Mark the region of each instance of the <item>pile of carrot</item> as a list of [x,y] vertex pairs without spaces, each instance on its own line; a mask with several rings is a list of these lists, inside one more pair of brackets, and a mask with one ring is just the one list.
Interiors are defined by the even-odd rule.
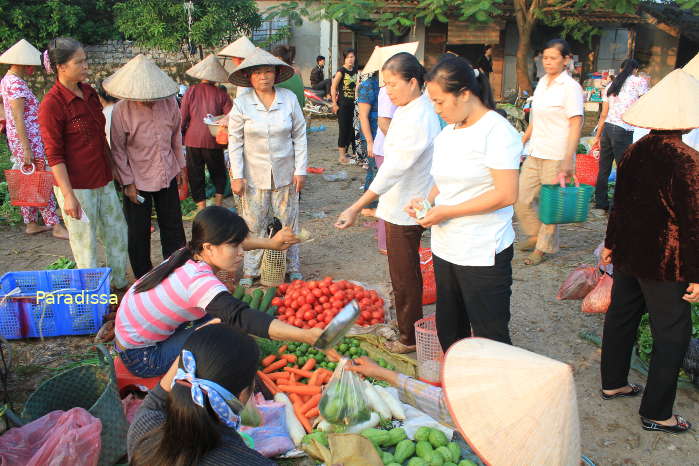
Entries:
[[[315,358],[309,358],[305,364],[300,368],[296,365],[286,367],[290,363],[296,363],[296,356],[292,354],[281,354],[284,350],[280,348],[280,354],[270,354],[261,361],[263,367],[263,371],[257,371],[259,378],[273,395],[281,392],[287,394],[293,405],[296,416],[308,433],[312,432],[312,422],[319,414],[318,404],[321,398],[322,387],[332,378],[332,371],[324,368],[315,368],[316,362]],[[300,382],[303,378],[307,379],[306,383]]]

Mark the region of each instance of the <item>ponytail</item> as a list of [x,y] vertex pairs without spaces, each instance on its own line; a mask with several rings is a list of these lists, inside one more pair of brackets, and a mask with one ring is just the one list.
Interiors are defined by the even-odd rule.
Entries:
[[639,69],[640,65],[635,59],[626,59],[622,64],[622,70],[619,75],[615,77],[607,92],[607,96],[617,96],[621,90],[626,80],[635,70]]
[[187,246],[176,251],[165,261],[146,274],[135,286],[135,292],[138,293],[150,290],[154,288],[162,282],[178,268],[182,266],[188,261],[194,257],[189,246]]
[[487,74],[473,68],[467,60],[456,56],[450,56],[443,59],[427,74],[426,79],[429,82],[435,82],[440,85],[443,91],[457,96],[467,90],[479,98],[484,105],[491,110],[495,110],[495,103]]

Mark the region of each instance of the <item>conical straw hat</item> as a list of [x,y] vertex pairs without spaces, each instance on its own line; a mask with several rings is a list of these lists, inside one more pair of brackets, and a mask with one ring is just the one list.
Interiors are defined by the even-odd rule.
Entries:
[[218,60],[215,55],[211,54],[203,60],[186,71],[186,74],[194,78],[214,82],[226,82],[228,79],[228,74]]
[[275,80],[275,84],[288,80],[295,74],[293,68],[263,49],[257,48],[255,52],[243,61],[233,72],[229,77],[229,81],[236,86],[247,87],[252,87],[249,77],[242,71],[259,66],[274,66],[279,70]]
[[24,39],[22,39],[15,44],[1,55],[0,56],[0,63],[7,64],[31,66],[41,66],[41,52]]
[[255,52],[256,47],[246,36],[242,36],[233,42],[217,53],[217,55],[231,57],[246,58]]
[[102,82],[104,90],[111,95],[120,99],[139,101],[150,101],[163,99],[175,95],[179,90],[178,84],[174,81],[151,60],[144,55],[139,54]]
[[629,108],[622,117],[625,122],[633,126],[650,129],[663,130],[687,130],[699,127],[699,81],[686,72],[680,69],[676,69],[667,75]]
[[699,52],[694,58],[683,67],[683,70],[688,73],[695,77],[697,79],[699,79]]
[[575,389],[571,368],[567,364],[509,345],[481,338],[467,338],[454,344],[446,353],[442,373],[442,384],[451,416],[463,437],[485,463],[498,466],[511,465],[578,465],[581,459],[579,422]]
[[379,80],[382,85],[383,83],[381,69],[387,60],[398,53],[405,52],[415,55],[420,42],[411,42],[382,47],[376,46],[369,59],[365,65],[362,72],[364,74],[369,74],[379,70]]

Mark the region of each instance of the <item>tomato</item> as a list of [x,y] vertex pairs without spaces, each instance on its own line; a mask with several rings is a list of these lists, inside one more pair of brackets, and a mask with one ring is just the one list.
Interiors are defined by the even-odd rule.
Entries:
[[322,304],[323,309],[331,309],[332,307],[331,303],[327,302],[326,302]]
[[282,283],[278,288],[278,291],[282,293],[286,293],[289,287],[290,286],[286,283]]
[[333,280],[334,279],[330,276],[327,276],[323,278],[323,281],[326,282],[332,282]]
[[328,296],[325,296],[323,295],[319,297],[318,300],[321,304],[330,302]]
[[331,285],[330,284],[329,290],[332,295],[338,294],[336,293],[341,290],[340,289],[336,284],[335,284]]
[[287,308],[285,314],[288,317],[295,316],[295,314],[296,314],[294,310],[290,308]]
[[367,298],[361,298],[359,302],[360,306],[365,307],[371,305],[371,301]]
[[317,304],[313,306],[313,311],[317,313],[322,313],[324,310],[322,306],[323,305]]
[[375,325],[379,323],[379,320],[377,319],[373,319],[370,321],[370,325]]
[[298,318],[296,318],[293,323],[293,325],[297,327],[301,327],[303,324],[303,323],[302,319]]
[[335,295],[334,297],[339,300],[345,300],[347,297],[344,291],[338,291]]
[[318,282],[316,281],[308,281],[307,284],[308,288],[313,289],[319,288],[318,287]]
[[310,293],[305,296],[305,303],[309,304],[313,304],[316,302],[316,298],[312,293],[311,295]]
[[287,315],[280,315],[276,318],[279,320],[283,322],[286,322],[287,317],[285,316]]
[[328,286],[323,285],[318,289],[320,289],[323,295],[328,296],[331,294]]
[[383,318],[383,313],[378,311],[375,311],[371,313],[371,317],[374,319],[379,319]]
[[382,298],[378,298],[374,301],[376,305],[381,307],[383,308],[385,303],[383,299]]
[[303,318],[304,312],[306,311],[300,310],[299,310],[295,312],[295,316],[298,318]]
[[313,296],[314,296],[317,298],[319,298],[323,296],[323,293],[321,289],[319,288],[313,288],[312,291]]
[[317,325],[318,321],[316,319],[312,319],[308,321],[308,325],[311,327],[315,327]]
[[304,304],[298,309],[303,311],[305,311],[303,312],[309,311],[313,308],[312,307],[310,304]]
[[305,311],[303,315],[303,319],[307,321],[312,320],[314,316],[312,312],[310,311]]
[[298,304],[296,300],[289,302],[288,307],[295,310],[298,309]]
[[281,298],[276,297],[272,299],[271,304],[271,305],[279,307],[282,303],[283,302]]
[[379,298],[378,297],[378,293],[374,290],[369,290],[369,296],[373,299]]
[[371,317],[371,313],[367,311],[362,311],[360,314],[363,319],[370,319]]

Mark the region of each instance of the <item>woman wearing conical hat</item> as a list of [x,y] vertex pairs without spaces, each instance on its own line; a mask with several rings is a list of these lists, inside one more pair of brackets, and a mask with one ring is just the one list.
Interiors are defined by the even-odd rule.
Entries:
[[226,91],[216,86],[217,82],[227,82],[228,74],[218,60],[215,55],[211,54],[202,61],[188,70],[185,74],[202,81],[189,87],[184,96],[180,107],[182,132],[187,153],[186,161],[191,194],[199,210],[206,208],[205,181],[205,175],[204,170],[206,165],[215,188],[215,205],[222,205],[227,176],[222,146],[217,143],[203,120],[208,115],[219,115],[228,114],[232,107],[232,102]]
[[[227,60],[229,59],[234,69],[240,65],[244,60],[255,52],[256,48],[247,36],[241,36],[216,54],[224,58],[224,66]],[[252,88],[246,87],[238,86],[236,90],[236,97],[241,96],[245,93],[252,91]]]
[[[673,411],[679,372],[692,334],[691,303],[699,303],[699,152],[681,141],[683,133],[699,126],[699,81],[684,71],[675,69],[632,106],[622,117],[627,124],[651,129],[650,133],[626,150],[619,166],[613,206],[610,213],[602,259],[603,265],[613,263],[614,269],[611,303],[605,317],[601,365],[602,384],[601,397],[605,400],[642,395],[639,412],[643,430],[682,433],[691,429],[691,424]],[[650,318],[653,347],[645,390],[639,384],[630,384],[628,380],[630,361],[641,317],[647,312]]]
[[[35,67],[41,66],[41,53],[27,41],[22,39],[0,56],[0,63],[9,64],[10,68],[0,82],[0,92],[6,117],[6,130],[13,163],[17,165],[38,164],[47,167],[46,156],[40,134],[38,119],[39,102],[28,86],[24,78],[33,74]],[[68,233],[56,213],[56,199],[51,195],[48,205],[42,208],[30,207],[20,207],[28,235],[52,230],[55,238],[68,239]],[[45,226],[40,226],[37,222],[37,213],[41,214]]]

